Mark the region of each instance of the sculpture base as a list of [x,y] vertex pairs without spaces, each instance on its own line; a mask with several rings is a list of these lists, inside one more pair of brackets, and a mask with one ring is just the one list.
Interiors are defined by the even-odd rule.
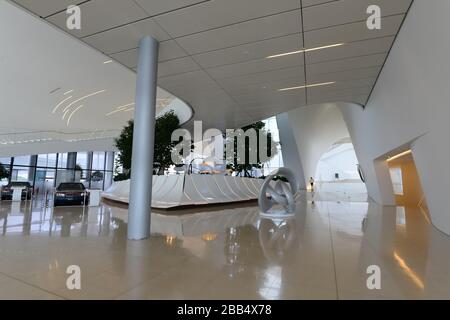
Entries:
[[[185,175],[157,176],[153,176],[152,203],[153,208],[167,209],[191,206],[218,204],[223,204],[253,200],[257,199],[259,191],[263,181],[262,179],[217,175]],[[116,182],[107,190],[102,193],[103,198],[110,200],[128,204],[129,200],[130,180]]]
[[260,216],[264,218],[277,219],[286,219],[295,217],[295,212],[293,213],[287,213],[286,211],[282,210],[272,210],[272,211],[264,213],[262,212],[260,212]]

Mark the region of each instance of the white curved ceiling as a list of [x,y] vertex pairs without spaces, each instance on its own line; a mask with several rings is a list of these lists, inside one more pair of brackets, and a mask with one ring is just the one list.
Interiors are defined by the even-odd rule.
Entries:
[[[222,128],[232,128],[304,105],[335,101],[348,101],[365,104],[412,0],[223,0],[97,0],[79,1],[82,12],[82,29],[78,31],[66,30],[65,21],[66,17],[65,8],[71,1],[51,0],[15,0],[21,5],[134,70],[137,63],[137,46],[139,38],[144,35],[151,35],[160,41],[159,85],[191,104],[195,110],[195,119],[203,120],[207,126]],[[366,26],[368,5],[380,5],[383,18],[381,30],[369,30]],[[335,47],[268,59],[269,55],[344,43]],[[318,84],[332,82],[328,85],[285,91],[277,91],[283,88]]]
[[[91,149],[111,149],[113,140],[127,121],[133,117],[133,107],[135,92],[136,73],[94,49],[16,6],[4,0],[0,0],[0,101],[0,155],[10,155]],[[164,90],[158,88],[158,112],[173,106],[179,109],[181,101]]]

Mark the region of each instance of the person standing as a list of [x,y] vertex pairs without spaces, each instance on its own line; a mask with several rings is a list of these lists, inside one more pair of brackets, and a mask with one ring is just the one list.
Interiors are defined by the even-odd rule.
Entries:
[[309,182],[311,187],[311,191],[314,191],[314,181],[313,177],[310,177]]

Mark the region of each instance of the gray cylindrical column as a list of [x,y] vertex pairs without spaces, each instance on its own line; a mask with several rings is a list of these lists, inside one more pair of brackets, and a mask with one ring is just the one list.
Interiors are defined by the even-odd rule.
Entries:
[[69,170],[71,170],[70,175],[70,181],[62,181],[65,182],[75,182],[75,170],[77,158],[77,152],[69,152],[67,155],[67,161],[66,168]]
[[133,141],[129,205],[128,228],[128,239],[135,240],[144,239],[150,237],[150,228],[151,206],[153,166],[155,123],[156,96],[157,80],[158,43],[153,37],[145,37],[141,39],[139,46],[139,57],[137,75],[136,96],[134,118]]

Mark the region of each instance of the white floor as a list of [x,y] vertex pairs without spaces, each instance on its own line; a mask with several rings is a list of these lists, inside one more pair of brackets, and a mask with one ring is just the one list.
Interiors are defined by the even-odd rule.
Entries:
[[[288,220],[260,219],[256,203],[238,207],[214,207],[201,213],[193,209],[182,211],[183,215],[152,213],[152,238],[142,241],[126,241],[127,209],[105,204],[95,208],[42,208],[42,202],[24,205],[0,202],[0,299],[198,299],[381,299],[450,298],[450,238],[431,227],[420,210],[412,208],[381,207],[360,200],[351,202],[316,192],[313,199],[311,194],[300,195],[296,217]],[[81,290],[67,290],[65,269],[70,265],[78,265],[81,269]],[[381,268],[381,290],[367,289],[367,267],[375,264]]]

